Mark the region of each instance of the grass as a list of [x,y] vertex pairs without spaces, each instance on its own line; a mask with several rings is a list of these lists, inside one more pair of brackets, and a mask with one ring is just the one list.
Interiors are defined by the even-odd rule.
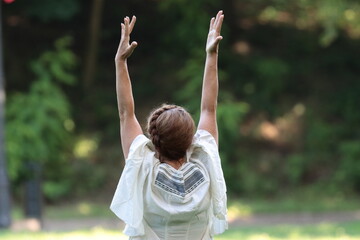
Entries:
[[[300,226],[292,225],[261,226],[243,227],[235,227],[230,229],[223,234],[214,238],[216,240],[320,240],[360,240],[360,221],[354,221],[343,223],[334,224],[326,223]],[[314,212],[325,212],[360,210],[360,201],[358,197],[344,197],[340,195],[336,195],[331,197],[324,197],[304,194],[303,196],[291,195],[285,197],[270,199],[231,199],[228,203],[229,215],[229,219],[259,213],[265,213]],[[35,233],[31,232],[16,232],[0,230],[0,239],[3,240],[88,240],[124,240],[128,238],[119,231],[100,228],[97,227],[90,230],[80,230],[68,232],[39,232]],[[109,210],[109,203],[95,203],[83,201],[78,202],[46,207],[44,213],[44,217],[50,219],[77,219],[80,221],[87,218],[115,218],[114,214]],[[14,207],[12,214],[14,219],[22,219],[23,217],[20,207]]]
[[55,219],[67,219],[72,218],[72,219],[93,217],[91,218],[111,218],[116,217],[109,208],[109,204],[99,203],[94,203],[83,201],[78,203],[55,206],[51,206],[47,207],[44,214],[46,218]]
[[[289,225],[270,226],[258,227],[249,227],[233,228],[227,231],[222,235],[215,237],[215,240],[298,240],[333,240],[337,239],[342,240],[360,240],[360,221],[337,224],[332,224],[326,223],[314,225],[297,226]],[[40,232],[36,233],[26,232],[22,232],[0,231],[0,239],[5,240],[76,240],[113,240],[111,239],[124,240],[128,238],[118,231],[102,229],[103,228],[95,228],[87,231],[59,232]]]
[[265,213],[269,214],[274,213],[287,213],[294,212],[292,213],[305,212],[324,212],[347,211],[360,210],[360,201],[359,197],[345,197],[341,195],[329,196],[316,196],[312,195],[308,196],[303,196],[291,195],[285,197],[269,199],[260,198],[250,199],[232,199],[228,201],[228,214],[230,219],[238,217],[251,216],[249,215],[260,213]]
[[[277,213],[300,212],[314,212],[345,211],[360,210],[360,199],[357,197],[328,196],[320,197],[311,195],[307,197],[290,195],[285,197],[269,199],[260,198],[250,199],[230,199],[228,203],[229,217],[231,219],[239,217],[247,216],[258,213]],[[94,203],[86,201],[56,205],[47,206],[44,210],[44,217],[50,219],[82,219],[91,217],[92,218],[112,218],[116,216],[109,210],[110,199],[108,203]],[[20,207],[16,206],[12,210],[12,215],[15,220],[24,218]]]
[[360,240],[360,222],[357,221],[352,222],[337,224],[324,223],[320,224],[299,226],[289,225],[268,226],[258,227],[234,228],[229,230],[222,235],[216,238],[216,240],[236,240],[240,239],[245,240],[283,240],[287,239],[296,240],[331,240],[335,239],[348,240]]
[[118,231],[102,229],[103,228],[96,228],[88,231],[83,230],[67,232],[35,232],[37,233],[29,232],[18,232],[4,231],[0,231],[0,239],[3,240],[86,240],[110,240],[114,239],[119,240],[126,240],[129,238],[122,234]]
[[[46,206],[44,210],[44,217],[50,219],[83,219],[91,217],[92,218],[112,218],[116,216],[111,212],[109,208],[109,204],[101,203],[95,203],[84,201],[80,201],[80,202],[55,205]],[[12,215],[13,219],[18,220],[24,218],[22,210],[19,206],[14,206],[12,210]]]

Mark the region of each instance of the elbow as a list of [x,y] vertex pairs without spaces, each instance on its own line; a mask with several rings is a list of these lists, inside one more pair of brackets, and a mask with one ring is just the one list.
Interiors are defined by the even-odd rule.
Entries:
[[205,104],[201,106],[201,112],[214,113],[216,113],[217,108],[217,104],[216,102],[213,104],[206,104],[205,106]]
[[120,124],[124,124],[126,121],[132,117],[132,115],[127,113],[119,113],[119,116]]
[[135,115],[134,110],[135,109],[128,109],[120,108],[119,111],[119,117],[121,122],[122,122],[126,119]]
[[125,111],[119,110],[119,117],[120,121],[122,121],[126,118],[126,114],[127,115]]
[[208,108],[204,109],[201,109],[201,115],[212,116],[216,116],[216,108]]

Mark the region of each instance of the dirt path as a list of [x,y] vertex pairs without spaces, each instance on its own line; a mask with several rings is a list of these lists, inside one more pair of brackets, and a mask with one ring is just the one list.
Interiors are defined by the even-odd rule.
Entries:
[[[268,226],[274,225],[287,224],[299,225],[310,224],[317,224],[326,222],[333,223],[351,221],[360,221],[360,210],[356,211],[346,212],[305,213],[292,213],[270,214],[258,214],[246,217],[238,218],[230,221],[230,227]],[[83,230],[96,228],[115,229],[123,230],[124,224],[115,218],[87,218],[85,219],[68,219],[64,220],[56,219],[44,219],[43,224],[43,230],[48,231],[64,231]],[[15,221],[12,226],[12,229],[16,231],[30,229],[37,230],[36,222],[32,221],[20,220],[22,221]]]

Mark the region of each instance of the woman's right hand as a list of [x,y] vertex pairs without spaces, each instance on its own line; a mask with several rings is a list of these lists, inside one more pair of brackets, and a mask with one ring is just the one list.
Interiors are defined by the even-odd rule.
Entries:
[[121,23],[121,38],[117,52],[115,57],[115,61],[118,61],[125,60],[129,57],[130,57],[132,53],[137,46],[137,42],[134,41],[130,44],[129,45],[130,39],[130,34],[132,31],[136,21],[136,17],[134,15],[131,20],[131,22],[129,17],[125,17],[124,19],[124,23]]
[[219,11],[214,19],[214,17],[213,17],[210,22],[210,26],[207,40],[206,47],[206,51],[208,54],[211,53],[217,53],[218,51],[218,47],[219,43],[222,39],[222,36],[220,35],[221,29],[222,24],[224,17],[223,11]]

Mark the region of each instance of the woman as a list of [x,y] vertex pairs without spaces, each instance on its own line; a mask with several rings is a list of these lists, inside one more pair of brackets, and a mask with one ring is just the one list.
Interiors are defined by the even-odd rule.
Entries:
[[136,41],[129,44],[130,36],[136,21],[135,15],[130,20],[127,16],[121,26],[122,30],[120,44],[115,58],[116,68],[116,85],[118,105],[120,118],[121,144],[126,161],[125,166],[110,207],[113,212],[126,223],[124,233],[132,239],[167,240],[205,240],[212,239],[213,235],[221,233],[227,229],[226,188],[218,152],[218,133],[216,119],[216,113],[218,89],[217,63],[218,55],[218,45],[222,38],[220,32],[224,16],[221,10],[215,17],[211,19],[209,32],[206,45],[206,59],[201,102],[201,114],[196,133],[193,119],[184,108],[174,105],[164,105],[151,113],[148,122],[148,129],[149,139],[144,135],[135,115],[131,84],[127,66],[127,60],[137,45]]

